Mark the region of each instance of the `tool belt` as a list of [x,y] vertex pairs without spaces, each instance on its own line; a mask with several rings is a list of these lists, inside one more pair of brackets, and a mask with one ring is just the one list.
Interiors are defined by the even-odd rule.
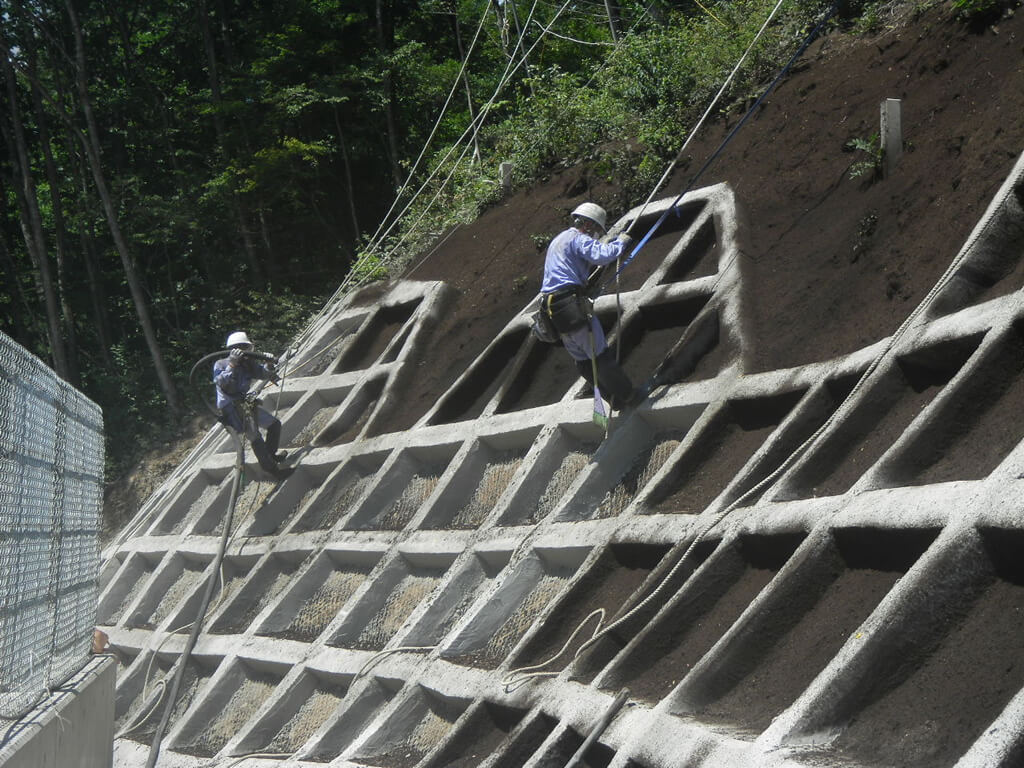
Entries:
[[562,290],[542,295],[541,306],[550,319],[556,330],[561,334],[568,334],[576,331],[588,324],[592,315],[592,302],[583,291],[582,287],[574,286]]

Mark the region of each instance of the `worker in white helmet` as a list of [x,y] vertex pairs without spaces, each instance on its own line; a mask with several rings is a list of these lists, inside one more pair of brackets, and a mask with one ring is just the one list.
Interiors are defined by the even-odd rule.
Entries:
[[632,240],[628,234],[620,234],[616,240],[606,243],[598,239],[606,230],[606,211],[596,203],[585,202],[571,212],[572,225],[554,238],[547,248],[541,292],[541,307],[550,319],[581,375],[593,386],[593,371],[596,367],[599,387],[611,396],[612,406],[616,408],[634,405],[643,399],[643,392],[635,388],[617,363],[613,351],[608,348],[602,326],[592,311],[592,302],[585,292],[592,269],[613,262],[625,252]]
[[[280,381],[272,356],[254,352],[254,346],[244,331],[236,331],[227,336],[226,347],[230,350],[228,356],[215,361],[213,368],[213,381],[216,387],[216,406],[220,411],[222,423],[248,438],[258,462],[265,471],[276,477],[282,477],[288,473],[278,465],[286,458],[286,452],[278,450],[282,424],[276,417],[261,407],[258,399],[246,398],[253,380],[268,380],[275,384]],[[246,414],[242,411],[246,408],[251,408],[251,413]],[[266,438],[261,434],[260,429],[266,430]]]

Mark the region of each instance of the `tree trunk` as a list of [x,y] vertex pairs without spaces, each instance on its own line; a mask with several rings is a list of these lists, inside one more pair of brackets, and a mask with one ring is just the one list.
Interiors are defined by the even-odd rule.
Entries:
[[[214,39],[210,28],[208,9],[206,0],[199,0],[198,7],[199,21],[204,43],[204,49],[207,61],[207,70],[213,104],[214,127],[221,153],[225,158],[230,156],[226,131],[222,118],[223,102]],[[249,218],[247,208],[235,190],[231,190],[232,207],[237,229],[242,239],[243,249],[255,283],[266,284],[266,276],[257,256],[250,231],[247,223]]]
[[349,158],[345,144],[344,135],[342,130],[338,108],[336,104],[333,107],[334,119],[338,136],[338,140],[341,151],[347,191],[348,193],[350,213],[354,230],[354,240],[357,242],[360,236],[360,232],[355,201],[355,192],[353,183]]
[[69,17],[75,42],[76,80],[79,93],[79,103],[86,120],[87,133],[77,132],[86,154],[91,172],[105,213],[112,238],[121,258],[131,294],[150,353],[158,379],[169,407],[176,416],[182,411],[178,394],[163,358],[153,326],[144,292],[132,258],[121,230],[114,205],[102,170],[98,140],[98,133],[88,94],[83,36],[71,0],[65,0],[65,7]]
[[7,40],[3,37],[0,51],[6,84],[10,125],[5,122],[1,126],[10,151],[12,164],[19,182],[16,187],[25,245],[31,257],[39,277],[39,287],[47,318],[47,331],[54,370],[61,379],[69,380],[69,373],[61,329],[58,304],[42,224],[35,184],[32,176],[25,135],[18,104],[17,86],[13,67],[10,60],[10,50]]
[[67,131],[63,133],[67,156],[76,160],[77,171],[75,177],[78,186],[77,205],[81,226],[78,226],[81,255],[85,265],[97,336],[100,342],[100,354],[107,368],[113,370],[114,362],[111,351],[113,344],[113,335],[110,328],[104,285],[97,268],[93,245],[95,238],[94,216],[89,204],[88,183],[88,174],[84,155],[75,149],[75,137],[71,131]]
[[617,5],[611,0],[605,0],[605,6],[609,22],[610,29],[613,42],[618,43],[620,38],[618,29],[619,21],[619,10]]
[[[460,26],[458,18],[458,5],[454,2],[452,14],[455,36],[460,62],[465,63],[466,57],[462,44]],[[462,78],[467,98],[468,108],[471,123],[475,123],[474,107],[468,77],[464,68]],[[480,152],[478,140],[478,131],[473,131],[472,136],[474,145],[473,160],[478,163],[480,159]]]
[[[33,320],[39,315],[22,288],[18,267],[10,251],[5,237],[0,236],[0,261],[4,267],[0,271],[4,278],[4,284],[15,304],[12,308],[10,319],[13,325],[11,337],[25,348],[32,348],[38,328]],[[4,190],[4,185],[0,182],[0,220],[7,220],[6,203],[7,196]]]
[[[397,137],[397,122],[395,116],[395,96],[392,65],[389,61],[384,68],[383,79],[385,110],[386,128],[390,165],[394,184],[396,189],[400,189],[403,183],[402,173],[399,161],[399,153]],[[375,0],[376,29],[379,51],[384,57],[390,57],[393,47],[393,32],[390,15],[386,14],[385,4],[386,0]]]
[[74,313],[69,300],[69,292],[67,276],[67,258],[69,251],[67,244],[67,231],[62,200],[60,192],[61,186],[52,152],[49,130],[37,79],[35,75],[36,63],[36,55],[34,50],[29,50],[30,85],[40,144],[42,150],[49,189],[54,228],[58,294],[63,322],[64,337],[66,341],[67,363],[70,382],[77,386],[79,382],[78,357],[78,347]]

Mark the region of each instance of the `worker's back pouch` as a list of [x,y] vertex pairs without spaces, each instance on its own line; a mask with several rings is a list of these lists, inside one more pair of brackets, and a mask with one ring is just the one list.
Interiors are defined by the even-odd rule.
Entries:
[[533,313],[531,331],[540,342],[552,344],[560,341],[560,336],[546,310],[542,306]]
[[561,334],[567,334],[572,333],[587,325],[590,317],[589,302],[586,298],[575,293],[566,293],[551,298],[547,303],[550,313],[550,319],[556,330]]

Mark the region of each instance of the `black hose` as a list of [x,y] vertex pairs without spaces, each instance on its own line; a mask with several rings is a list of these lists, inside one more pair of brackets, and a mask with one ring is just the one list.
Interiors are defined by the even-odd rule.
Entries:
[[[197,361],[193,366],[189,375],[189,382],[190,386],[196,386],[195,376],[200,367],[212,360],[224,357],[230,354],[231,349],[222,349],[208,354]],[[267,362],[276,362],[277,358],[268,353],[253,351],[244,351],[243,356],[252,358]],[[219,419],[220,415],[220,411],[210,401],[204,394],[202,397],[203,402],[214,416]]]
[[[232,521],[244,468],[244,443],[240,434],[230,427],[225,427],[235,442],[236,454],[234,473],[227,511],[217,553],[212,564],[210,578],[207,583],[196,618],[184,649],[174,671],[174,676],[159,724],[152,740],[146,768],[154,768],[159,755],[160,746],[176,702],[176,698],[192,652],[202,628],[218,577],[230,536]],[[195,385],[195,376],[198,369],[211,360],[228,354],[231,350],[225,349],[207,354],[194,364],[189,377],[189,385]],[[270,354],[252,351],[245,351],[244,356],[269,361],[277,360]],[[203,401],[215,416],[220,416],[219,412],[204,396]]]

